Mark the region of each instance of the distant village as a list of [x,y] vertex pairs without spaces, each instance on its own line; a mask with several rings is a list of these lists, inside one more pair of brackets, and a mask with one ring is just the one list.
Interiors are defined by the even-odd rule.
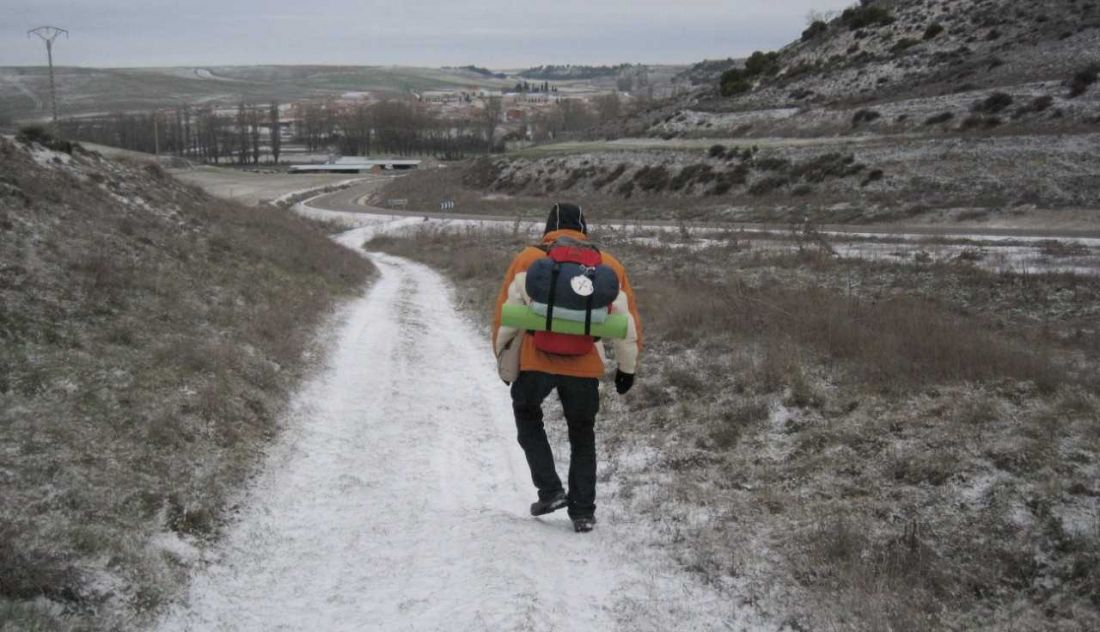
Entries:
[[[184,105],[168,109],[70,118],[61,123],[68,138],[215,164],[266,165],[305,163],[334,163],[339,156],[429,156],[446,161],[567,138],[598,128],[601,123],[617,120],[626,109],[655,96],[644,67],[622,67],[596,69],[611,75],[567,77],[562,81],[497,74],[481,69],[469,73],[471,85],[419,91],[355,91],[333,96],[302,99],[290,102]],[[544,74],[575,71],[573,67],[542,67]]]

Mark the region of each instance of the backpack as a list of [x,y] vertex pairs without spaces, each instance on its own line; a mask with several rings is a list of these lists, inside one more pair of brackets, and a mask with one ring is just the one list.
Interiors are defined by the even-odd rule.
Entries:
[[[597,247],[589,243],[566,237],[547,245],[537,246],[547,254],[528,268],[525,289],[532,300],[546,305],[546,330],[532,332],[535,347],[544,352],[564,356],[585,356],[594,349],[595,337],[586,334],[591,329],[593,311],[608,308],[619,294],[619,278],[610,267],[603,264],[602,255]],[[573,335],[554,332],[552,328],[556,308],[583,316],[586,335]],[[558,318],[564,318],[559,311]]]

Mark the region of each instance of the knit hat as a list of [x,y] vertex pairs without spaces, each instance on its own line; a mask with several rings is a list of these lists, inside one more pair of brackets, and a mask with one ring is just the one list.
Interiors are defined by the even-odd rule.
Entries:
[[579,231],[587,235],[587,225],[582,208],[577,205],[569,203],[557,203],[551,210],[548,218],[544,234],[559,230],[565,229]]

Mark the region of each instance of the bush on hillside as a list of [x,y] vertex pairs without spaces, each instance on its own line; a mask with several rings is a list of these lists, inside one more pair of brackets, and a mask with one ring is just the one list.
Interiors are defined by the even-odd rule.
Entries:
[[1000,92],[995,92],[987,98],[972,104],[971,111],[978,113],[994,114],[1004,110],[1011,106],[1014,101],[1012,96],[1006,93]]
[[816,20],[808,28],[804,30],[801,36],[802,41],[809,41],[825,33],[828,28],[827,23],[821,20]]
[[853,7],[845,10],[842,14],[840,20],[844,24],[852,31],[875,26],[885,26],[893,23],[895,19],[888,9],[872,5]]
[[1100,64],[1094,63],[1078,71],[1070,81],[1070,98],[1075,98],[1082,95],[1088,90],[1090,86],[1097,82],[1100,71]]
[[735,96],[751,91],[753,84],[750,79],[746,77],[743,69],[734,68],[726,71],[721,75],[720,82],[720,92],[722,96]]
[[856,112],[853,117],[852,122],[853,127],[866,123],[870,123],[882,117],[881,114],[875,110],[863,109]]
[[924,41],[933,39],[944,32],[945,28],[943,25],[937,22],[932,22],[926,29],[923,36]]
[[755,51],[746,61],[744,70],[749,76],[754,77],[764,75],[773,75],[777,73],[779,69],[778,61],[779,59],[779,53],[774,51],[765,53],[761,51]]
[[891,48],[891,52],[896,55],[898,55],[919,44],[917,40],[910,38],[904,38],[897,41]]
[[925,125],[933,125],[945,123],[953,119],[954,118],[954,114],[950,112],[944,112],[928,118],[925,122]]
[[720,91],[723,96],[733,96],[750,91],[756,78],[764,76],[773,76],[779,72],[779,54],[775,52],[768,52],[756,51],[747,59],[743,68],[732,68],[724,72],[720,79]]
[[634,175],[634,182],[644,191],[653,193],[662,191],[668,186],[670,177],[667,167],[659,166],[645,166]]
[[1012,117],[1018,119],[1032,113],[1040,113],[1049,109],[1054,103],[1054,98],[1048,95],[1035,97],[1031,102],[1016,109]]
[[25,145],[29,145],[33,143],[39,144],[52,150],[71,154],[77,144],[57,138],[44,126],[40,125],[29,125],[21,128],[15,139]]

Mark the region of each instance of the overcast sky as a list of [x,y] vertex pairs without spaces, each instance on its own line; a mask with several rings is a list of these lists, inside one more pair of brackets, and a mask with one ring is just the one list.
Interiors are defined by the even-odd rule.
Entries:
[[457,65],[472,64],[497,68],[510,68],[547,63],[601,64],[626,62],[681,63],[743,55],[757,49],[776,49],[799,35],[811,10],[841,9],[855,0],[394,0],[382,2],[374,0],[0,0],[0,66],[44,64],[41,42],[27,40],[26,30],[46,23],[69,29],[72,36],[57,45],[55,64],[99,66],[220,65],[249,64]]

